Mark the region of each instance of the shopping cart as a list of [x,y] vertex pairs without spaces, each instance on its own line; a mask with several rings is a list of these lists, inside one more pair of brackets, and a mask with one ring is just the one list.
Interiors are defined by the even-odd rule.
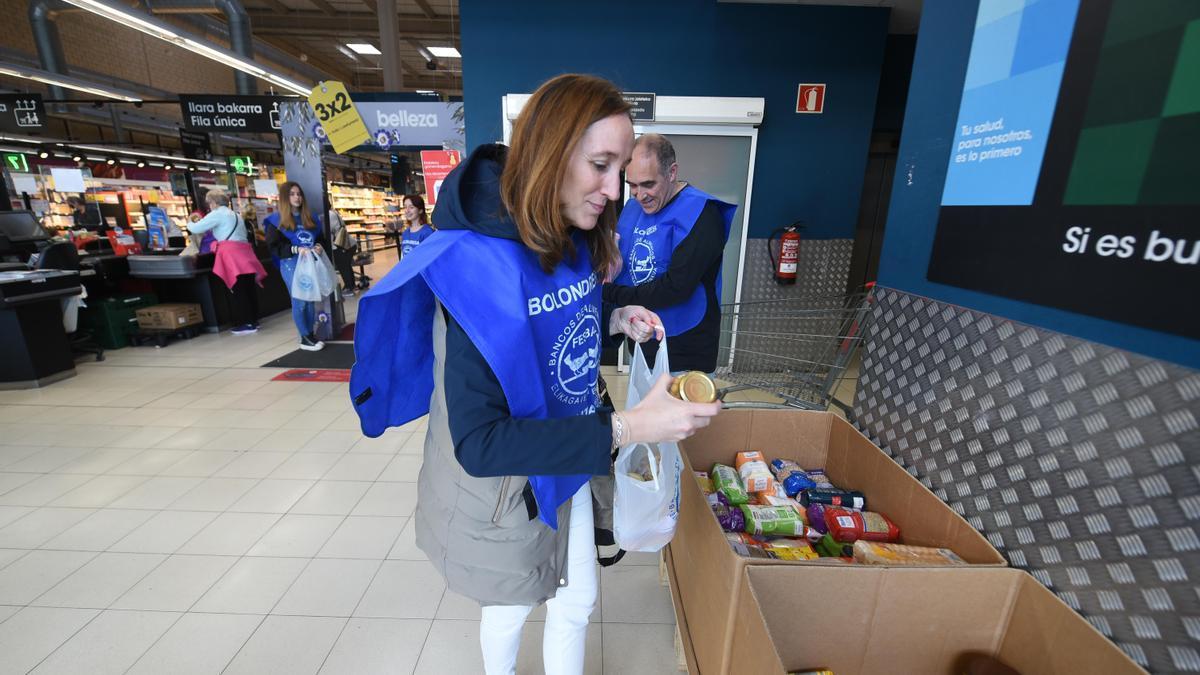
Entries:
[[871,319],[871,285],[859,292],[844,295],[747,302],[722,306],[721,346],[715,375],[726,407],[798,408],[825,411],[832,404],[851,416],[850,405],[836,398],[836,392],[863,341]]
[[374,263],[375,253],[375,241],[371,236],[369,231],[361,230],[354,233],[356,246],[352,254],[352,267],[357,268],[354,277],[356,289],[364,290],[370,287],[371,278],[366,274],[365,267]]

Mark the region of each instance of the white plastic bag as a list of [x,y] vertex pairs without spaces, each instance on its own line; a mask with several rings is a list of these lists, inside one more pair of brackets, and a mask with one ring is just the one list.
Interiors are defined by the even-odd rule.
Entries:
[[319,251],[313,251],[316,261],[316,265],[318,288],[322,298],[331,295],[336,287],[337,283],[337,276],[335,268],[323,249]]
[[[615,487],[613,511],[615,540],[626,551],[657,552],[672,540],[677,524],[683,464],[677,444],[669,442],[650,444],[634,444],[620,449],[615,464]],[[670,372],[665,337],[659,346],[654,369],[648,367],[639,344],[636,348],[630,374],[627,407],[632,408],[646,396],[660,376]],[[630,473],[649,474],[650,480],[641,480]]]
[[301,249],[297,256],[291,288],[292,297],[302,301],[319,302],[325,295],[321,292],[320,269],[320,262],[313,252],[307,249]]

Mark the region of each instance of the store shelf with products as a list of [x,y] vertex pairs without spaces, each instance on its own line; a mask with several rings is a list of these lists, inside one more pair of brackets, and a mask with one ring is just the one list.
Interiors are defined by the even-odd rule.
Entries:
[[[174,196],[168,182],[108,179],[104,178],[86,178],[85,183],[87,201],[105,205],[119,205],[123,202],[127,221],[133,229],[145,228],[145,217],[144,208],[159,206],[165,209],[172,221],[182,229],[186,229],[188,211],[187,202],[183,197]],[[72,211],[67,202],[68,197],[80,194],[55,191],[52,184],[41,176],[36,176],[39,188],[45,196],[45,200],[33,200],[31,204],[35,213],[43,213],[43,225],[53,231],[72,229],[74,225]]]
[[337,211],[345,223],[352,226],[382,226],[389,222],[394,222],[399,215],[400,197],[384,189],[358,186],[330,181],[328,186],[331,206]]

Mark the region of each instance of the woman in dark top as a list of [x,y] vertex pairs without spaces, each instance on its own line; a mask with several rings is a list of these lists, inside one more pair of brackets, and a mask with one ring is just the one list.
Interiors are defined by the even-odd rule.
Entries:
[[[286,202],[282,202],[280,210],[267,216],[262,223],[267,233],[267,243],[272,255],[278,259],[281,273],[290,293],[299,256],[322,250],[319,240],[321,229],[320,216],[312,213],[307,204],[303,190],[298,183],[288,181],[282,185],[281,194],[286,196]],[[316,312],[315,303],[292,297],[292,316],[300,336],[300,349],[310,351],[320,351],[325,345],[315,337]]]

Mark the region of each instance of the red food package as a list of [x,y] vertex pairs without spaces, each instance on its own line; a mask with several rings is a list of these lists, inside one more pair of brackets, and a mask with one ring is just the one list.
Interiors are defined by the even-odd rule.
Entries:
[[842,543],[852,543],[858,540],[892,543],[898,541],[900,534],[899,528],[884,515],[872,512],[862,512],[828,506],[825,510],[825,519],[830,533],[835,540]]

